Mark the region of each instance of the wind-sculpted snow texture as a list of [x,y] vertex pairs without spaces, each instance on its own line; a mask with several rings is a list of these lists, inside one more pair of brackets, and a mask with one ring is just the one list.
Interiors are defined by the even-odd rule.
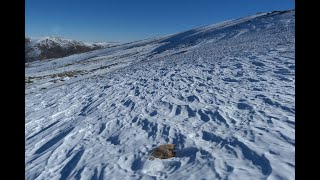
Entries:
[[[295,11],[286,11],[260,14],[196,29],[178,34],[120,45],[116,47],[49,61],[26,63],[26,77],[31,78],[32,83],[26,83],[25,132],[25,179],[188,179],[295,179],[295,61]],[[162,160],[158,159],[148,160],[151,150],[159,144],[176,143],[176,157]],[[74,71],[74,75],[64,76],[60,73]]]

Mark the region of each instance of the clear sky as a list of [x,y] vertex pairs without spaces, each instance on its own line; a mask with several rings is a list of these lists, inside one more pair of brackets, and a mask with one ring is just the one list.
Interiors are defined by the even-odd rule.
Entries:
[[254,14],[258,12],[267,12],[275,10],[286,10],[295,8],[294,0],[25,0],[25,32],[26,36],[60,36],[72,39],[90,42],[108,42],[113,41],[126,42],[170,34],[220,22],[226,20],[238,18]]

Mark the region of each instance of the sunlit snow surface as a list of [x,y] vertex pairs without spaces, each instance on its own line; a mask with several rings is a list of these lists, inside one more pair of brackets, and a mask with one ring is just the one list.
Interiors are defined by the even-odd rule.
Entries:
[[[295,179],[295,15],[295,11],[260,14],[155,39],[149,39],[59,59],[26,64],[26,77],[31,77],[32,83],[26,83],[25,110],[25,179],[188,179]],[[147,160],[153,147],[167,143],[177,144],[177,157],[164,160]],[[75,72],[69,76],[53,76],[64,72]]]

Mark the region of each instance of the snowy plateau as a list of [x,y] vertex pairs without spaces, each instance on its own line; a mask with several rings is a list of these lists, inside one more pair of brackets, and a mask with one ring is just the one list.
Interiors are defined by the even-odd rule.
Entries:
[[[25,64],[25,176],[26,180],[37,179],[91,179],[95,180],[110,179],[231,179],[239,180],[280,179],[295,179],[295,10],[290,10],[256,14],[165,36],[126,43],[115,46],[60,58],[29,62]],[[176,144],[176,156],[168,159],[148,159],[153,148],[166,143]]]

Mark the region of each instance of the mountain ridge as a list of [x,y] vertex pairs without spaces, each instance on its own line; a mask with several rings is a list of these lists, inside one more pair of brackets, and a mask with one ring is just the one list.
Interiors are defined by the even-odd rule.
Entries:
[[90,43],[68,39],[62,37],[54,36],[48,36],[46,37],[25,37],[25,62],[30,62],[39,60],[43,60],[55,58],[60,58],[75,54],[83,53],[99,49],[104,48],[112,47],[117,45],[120,43]]

